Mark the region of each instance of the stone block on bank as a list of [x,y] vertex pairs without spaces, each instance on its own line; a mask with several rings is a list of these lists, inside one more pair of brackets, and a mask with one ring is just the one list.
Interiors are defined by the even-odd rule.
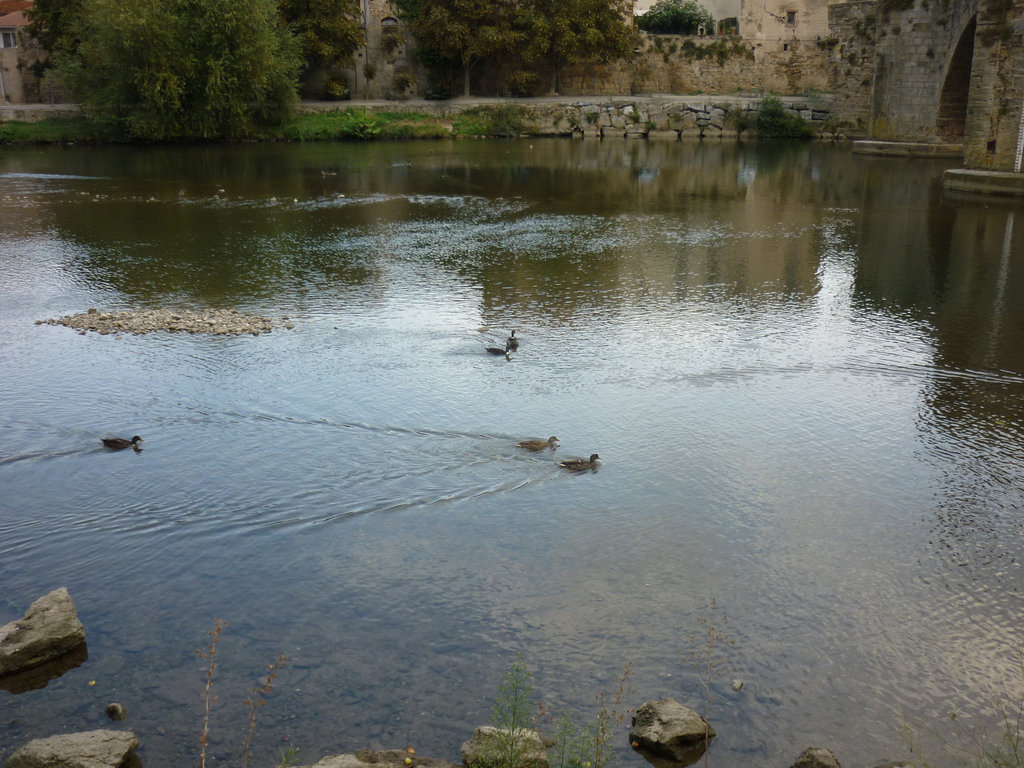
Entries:
[[62,587],[33,602],[23,617],[0,627],[0,676],[10,675],[46,663],[75,649],[85,641],[84,627],[79,620],[67,589]]
[[138,747],[138,740],[132,732],[101,729],[87,732],[59,735],[47,738],[34,740],[17,750],[6,762],[6,768],[124,768],[139,764],[134,750]]

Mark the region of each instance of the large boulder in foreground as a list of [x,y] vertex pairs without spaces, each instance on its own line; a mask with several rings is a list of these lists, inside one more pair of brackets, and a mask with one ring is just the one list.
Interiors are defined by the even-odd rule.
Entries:
[[128,731],[97,730],[87,732],[59,735],[43,739],[34,740],[17,750],[6,762],[6,768],[125,768],[138,765],[138,757],[134,754],[139,742],[134,734]]
[[692,764],[701,756],[716,733],[704,717],[671,698],[656,701],[649,701],[642,705],[633,717],[630,741],[636,751],[655,766],[670,765],[684,766]]
[[9,675],[46,663],[80,646],[85,641],[85,630],[78,617],[67,589],[62,587],[33,602],[23,617],[0,627],[0,676]]
[[406,759],[410,759],[412,768],[457,768],[455,764],[429,757],[418,757],[413,753],[406,750],[385,750],[381,751],[365,750],[360,750],[355,753],[342,754],[325,757],[317,762],[310,768],[372,768],[410,768],[410,764],[405,763]]
[[549,768],[550,765],[543,742],[536,731],[528,729],[501,729],[491,726],[481,726],[476,729],[472,738],[461,745],[461,753],[463,764],[467,768],[483,768],[490,766],[508,764],[507,756],[511,748],[519,757],[518,764],[521,768]]

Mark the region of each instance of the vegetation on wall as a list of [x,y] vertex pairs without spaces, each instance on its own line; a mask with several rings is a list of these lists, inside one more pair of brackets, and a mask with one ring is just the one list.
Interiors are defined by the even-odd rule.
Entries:
[[712,33],[714,29],[714,19],[708,10],[695,0],[658,0],[647,13],[637,18],[637,28],[647,32],[662,34],[677,34],[690,35],[697,34],[702,26],[707,33]]

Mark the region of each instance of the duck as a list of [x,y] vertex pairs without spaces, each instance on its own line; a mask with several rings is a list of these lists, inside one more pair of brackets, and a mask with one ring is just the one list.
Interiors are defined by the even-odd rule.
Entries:
[[515,336],[515,329],[512,329],[510,337],[509,336],[506,342],[511,350],[516,350],[519,345],[519,340]]
[[553,450],[557,447],[558,439],[556,436],[551,436],[546,440],[532,439],[522,441],[516,444],[516,447],[523,448],[532,451],[539,451],[549,447]]
[[509,353],[511,349],[510,345],[507,341],[504,348],[489,346],[485,348],[488,353],[496,355],[503,355],[507,358],[509,358]]
[[102,443],[106,448],[114,450],[120,450],[132,447],[139,451],[138,443],[144,442],[140,436],[136,435],[129,440],[122,438],[102,438]]
[[591,455],[589,459],[570,459],[560,462],[558,466],[575,471],[579,471],[596,468],[600,457],[596,453]]

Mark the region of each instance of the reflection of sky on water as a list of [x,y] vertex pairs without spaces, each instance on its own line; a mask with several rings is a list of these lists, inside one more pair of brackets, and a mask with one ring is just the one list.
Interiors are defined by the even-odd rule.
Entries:
[[[0,236],[6,254],[0,315],[8,380],[0,412],[0,480],[14,508],[0,523],[0,620],[16,616],[45,587],[68,583],[89,629],[90,659],[80,673],[128,704],[151,765],[188,759],[201,679],[192,655],[217,615],[228,620],[220,679],[227,700],[280,651],[292,656],[259,738],[266,755],[287,732],[310,762],[331,750],[404,746],[448,758],[486,713],[503,666],[523,650],[546,699],[586,712],[626,661],[633,661],[633,704],[668,694],[698,704],[688,638],[713,597],[727,615],[736,669],[715,686],[716,765],[790,762],[807,744],[830,744],[844,761],[867,764],[899,756],[900,713],[932,723],[953,702],[979,712],[1014,668],[1009,649],[1020,645],[1021,383],[1014,256],[1006,256],[1006,213],[932,201],[928,165],[888,173],[822,147],[783,148],[506,142],[497,155],[483,145],[320,146],[133,153],[113,182],[71,178],[56,196],[47,182],[20,179],[18,224]],[[171,302],[228,304],[294,319],[296,330],[247,339],[82,336],[31,321],[67,311]],[[0,740],[0,750],[62,723],[95,722],[74,671],[41,694],[11,700],[20,725]],[[100,176],[102,151],[23,161],[79,173]],[[143,454],[106,454],[93,444],[116,428],[144,434]],[[555,461],[598,451],[606,461],[598,473],[568,477]],[[514,328],[524,342],[510,362],[481,352]],[[556,453],[522,454],[513,443],[555,433],[563,440]],[[243,715],[220,709],[221,760]]]

